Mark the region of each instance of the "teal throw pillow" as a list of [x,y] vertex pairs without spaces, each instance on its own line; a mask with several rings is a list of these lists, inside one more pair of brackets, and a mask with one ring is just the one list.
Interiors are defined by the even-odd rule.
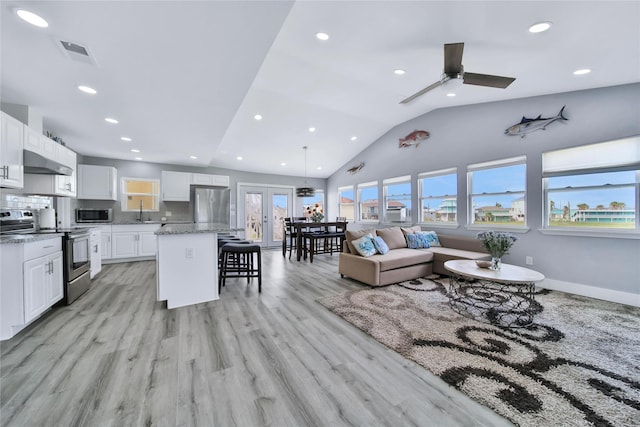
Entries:
[[407,234],[406,236],[408,248],[413,249],[428,248],[430,247],[429,242],[426,235],[422,233],[416,233],[412,234]]
[[373,255],[376,253],[376,249],[373,243],[373,236],[370,234],[368,234],[351,242],[354,247],[359,254],[364,257],[368,257]]
[[383,255],[389,252],[389,248],[388,246],[381,236],[376,236],[372,241],[376,251]]
[[428,247],[441,247],[441,244],[435,231],[427,231],[425,232],[418,232],[421,234],[425,235],[429,245]]

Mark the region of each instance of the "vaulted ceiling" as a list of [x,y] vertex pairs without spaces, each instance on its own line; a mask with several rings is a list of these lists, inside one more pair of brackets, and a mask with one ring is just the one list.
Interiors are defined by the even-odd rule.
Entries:
[[[395,125],[438,108],[640,82],[640,1],[467,1],[85,1],[1,1],[1,102],[28,106],[44,117],[44,128],[63,138],[69,147],[83,155],[184,165],[210,166],[296,176],[305,174],[304,146],[308,146],[308,177],[327,177]],[[433,90],[406,105],[398,102],[439,79],[443,70],[443,44],[465,42],[463,64],[467,71],[517,78],[506,90],[468,85]],[[17,18],[16,8],[30,10],[45,19],[50,26],[40,29]],[[89,58],[66,52],[60,41],[71,42],[87,49]],[[532,34],[527,29],[541,20],[553,23],[547,32]],[[78,91],[79,84],[97,89],[95,96]],[[591,69],[589,74],[573,75],[576,69]],[[320,41],[315,34],[325,32],[330,39]],[[104,122],[107,117],[118,119],[118,125]],[[456,97],[446,96],[455,89]]]

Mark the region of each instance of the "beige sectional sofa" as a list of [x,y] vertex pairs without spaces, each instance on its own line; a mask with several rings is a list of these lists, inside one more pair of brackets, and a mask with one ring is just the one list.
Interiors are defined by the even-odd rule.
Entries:
[[[426,276],[434,273],[448,276],[448,271],[443,267],[446,261],[454,259],[490,259],[489,255],[484,249],[480,240],[474,238],[441,234],[437,234],[441,246],[433,246],[422,249],[408,249],[406,239],[406,234],[411,234],[421,230],[419,226],[408,228],[393,227],[381,229],[371,229],[354,231],[348,230],[344,247],[339,259],[339,272],[342,277],[348,277],[373,286],[382,286]],[[366,257],[359,254],[351,242],[367,234],[381,236],[390,249],[388,253],[383,255],[379,253]]]

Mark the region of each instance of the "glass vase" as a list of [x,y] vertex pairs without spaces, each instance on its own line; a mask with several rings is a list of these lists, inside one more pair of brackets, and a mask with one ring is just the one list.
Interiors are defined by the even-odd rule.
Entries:
[[499,257],[492,257],[491,262],[490,269],[496,271],[500,271],[501,267],[501,258]]

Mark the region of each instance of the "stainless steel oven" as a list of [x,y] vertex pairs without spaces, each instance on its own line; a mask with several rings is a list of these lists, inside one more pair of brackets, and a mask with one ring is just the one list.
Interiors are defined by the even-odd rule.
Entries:
[[64,300],[68,305],[90,288],[90,256],[89,229],[81,229],[74,229],[64,230],[63,244],[64,246],[63,255],[65,267],[64,276],[65,283]]

